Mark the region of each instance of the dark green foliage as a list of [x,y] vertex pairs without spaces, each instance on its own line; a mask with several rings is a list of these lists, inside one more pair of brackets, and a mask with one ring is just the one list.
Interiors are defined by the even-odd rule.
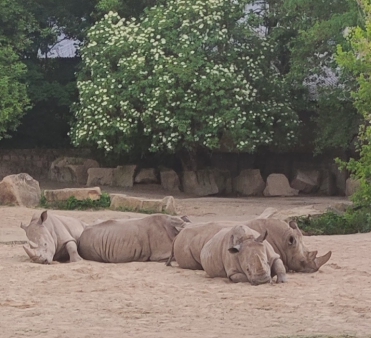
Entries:
[[111,202],[109,194],[103,193],[100,198],[101,199],[95,200],[88,199],[84,200],[78,200],[73,196],[68,199],[68,200],[56,203],[48,203],[44,195],[42,197],[40,201],[40,206],[44,208],[48,208],[64,210],[86,210],[91,209],[96,210],[109,208]]
[[344,215],[340,215],[333,212],[328,212],[322,215],[310,218],[302,217],[297,219],[299,227],[308,235],[338,235],[371,232],[371,208],[370,208],[355,209],[349,208]]

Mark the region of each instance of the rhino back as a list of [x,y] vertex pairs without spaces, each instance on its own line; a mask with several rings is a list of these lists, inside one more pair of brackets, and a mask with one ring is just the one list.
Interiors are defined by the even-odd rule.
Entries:
[[80,237],[78,248],[80,256],[87,260],[91,260],[100,262],[119,263],[134,261],[148,261],[150,254],[149,246],[144,234],[139,232],[139,228],[134,224],[123,225],[119,222],[111,221],[89,227],[85,229]]
[[255,219],[247,222],[246,224],[248,227],[256,231],[260,234],[263,234],[267,229],[268,233],[266,240],[272,247],[275,252],[281,256],[281,258],[285,257],[285,253],[283,249],[283,244],[282,242],[284,238],[286,238],[285,232],[290,231],[289,226],[283,221],[275,219]]
[[186,269],[199,270],[203,270],[201,263],[200,257],[201,251],[206,242],[207,242],[219,231],[224,227],[213,223],[202,223],[200,224],[194,224],[182,230],[176,238],[174,244],[174,255],[175,259],[180,267]]

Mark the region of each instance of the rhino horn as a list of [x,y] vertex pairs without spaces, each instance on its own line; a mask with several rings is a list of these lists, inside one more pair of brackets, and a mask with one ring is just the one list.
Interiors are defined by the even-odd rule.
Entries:
[[25,230],[26,230],[27,226],[26,224],[23,224],[22,221],[20,227]]
[[313,260],[311,261],[315,260],[317,255],[318,251],[312,251],[308,253],[308,256],[309,260]]
[[27,248],[29,247],[23,246],[24,249],[28,256],[32,259],[36,256],[35,251],[31,249]]
[[33,249],[37,249],[38,247],[39,246],[35,243],[31,241],[29,241],[30,248]]
[[320,257],[315,258],[314,261],[316,265],[316,266],[318,269],[327,262],[330,258],[332,254],[332,253],[330,250],[328,253]]

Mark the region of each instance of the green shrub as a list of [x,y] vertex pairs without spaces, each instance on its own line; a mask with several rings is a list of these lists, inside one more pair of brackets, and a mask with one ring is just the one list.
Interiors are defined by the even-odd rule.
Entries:
[[95,209],[93,210],[109,208],[111,200],[109,194],[103,193],[100,198],[101,199],[96,200],[88,199],[82,200],[78,200],[73,196],[67,200],[54,203],[47,202],[47,200],[43,194],[40,201],[40,206],[44,208],[51,208],[63,210],[80,210]]
[[333,212],[328,212],[317,217],[308,218],[306,217],[300,217],[297,219],[299,227],[308,235],[325,235],[348,234],[371,232],[371,208],[352,209],[351,208],[346,211],[344,215],[340,215]]

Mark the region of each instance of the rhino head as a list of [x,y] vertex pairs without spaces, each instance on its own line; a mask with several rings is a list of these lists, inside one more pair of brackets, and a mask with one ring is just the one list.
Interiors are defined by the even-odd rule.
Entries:
[[56,251],[56,247],[55,242],[52,236],[44,224],[48,217],[47,211],[43,211],[39,218],[34,216],[28,226],[21,223],[21,228],[25,230],[27,238],[29,239],[29,247],[23,246],[25,251],[33,262],[43,264],[50,264],[53,260],[54,255]]
[[321,257],[317,257],[318,251],[309,251],[305,246],[303,242],[303,236],[296,222],[291,220],[289,223],[289,231],[287,231],[283,239],[285,242],[280,244],[283,245],[283,252],[285,252],[286,259],[283,259],[287,269],[298,272],[310,273],[318,271],[320,267],[326,263],[330,259],[332,252],[330,251]]
[[241,226],[237,226],[232,231],[229,243],[229,254],[238,255],[238,259],[242,270],[252,285],[257,285],[271,282],[271,271],[265,247],[263,243],[268,234],[268,231],[256,238],[254,236],[246,234],[244,228]]

